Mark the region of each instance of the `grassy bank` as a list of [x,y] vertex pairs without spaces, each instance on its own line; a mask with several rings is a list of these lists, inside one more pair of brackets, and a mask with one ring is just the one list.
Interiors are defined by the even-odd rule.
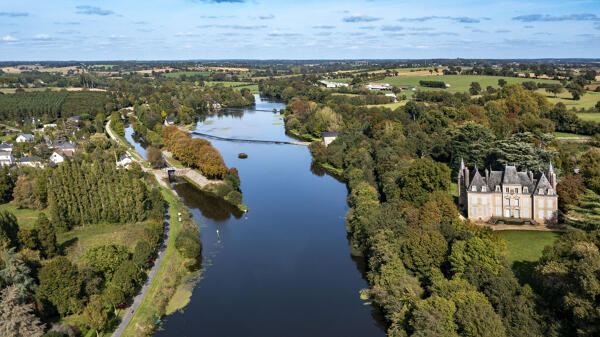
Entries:
[[225,196],[219,194],[217,189],[218,185],[219,184],[210,184],[204,187],[202,187],[197,184],[191,179],[190,179],[186,176],[182,176],[182,178],[195,187],[201,191],[208,193],[224,200],[236,207],[241,211],[246,213],[249,209],[247,206],[242,203],[238,204],[235,204],[226,199]]
[[[189,301],[189,296],[173,296],[178,293],[177,288],[181,285],[183,280],[191,274],[187,267],[189,262],[178,251],[175,246],[175,239],[183,226],[182,222],[178,221],[177,216],[178,212],[184,215],[188,214],[185,207],[181,201],[171,190],[161,187],[162,194],[168,205],[171,217],[170,230],[170,238],[167,244],[163,262],[160,267],[153,282],[137,310],[122,335],[123,337],[136,336],[147,336],[156,328],[155,321],[165,315],[169,306],[171,312],[184,307]],[[182,221],[193,221],[188,218],[183,218]]]
[[32,228],[35,223],[37,218],[39,214],[45,212],[43,211],[36,210],[25,208],[20,208],[10,203],[0,204],[0,211],[7,211],[13,214],[17,219],[18,224],[22,228]]

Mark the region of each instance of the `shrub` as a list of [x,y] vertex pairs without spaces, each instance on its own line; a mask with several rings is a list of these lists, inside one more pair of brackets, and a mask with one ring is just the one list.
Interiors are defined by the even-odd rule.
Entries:
[[238,158],[243,159],[249,158],[247,157],[249,156],[245,153],[239,153],[238,156]]
[[199,237],[198,229],[190,225],[182,230],[177,236],[175,240],[175,246],[178,251],[186,258],[195,258],[199,256],[201,252],[201,243]]
[[225,200],[235,205],[238,205],[242,203],[242,195],[240,192],[236,191],[231,191],[226,195]]

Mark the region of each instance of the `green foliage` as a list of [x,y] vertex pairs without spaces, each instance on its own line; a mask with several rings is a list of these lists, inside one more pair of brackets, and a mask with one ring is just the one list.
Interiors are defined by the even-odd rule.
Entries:
[[14,183],[10,175],[8,167],[3,167],[0,171],[0,203],[4,203],[9,202],[12,198]]
[[51,260],[41,268],[38,275],[39,281],[39,285],[37,291],[39,297],[48,301],[54,305],[62,316],[72,313],[79,313],[83,308],[80,296],[82,284],[77,267],[70,262],[66,257],[58,256]]
[[44,257],[51,258],[59,254],[59,248],[56,237],[56,231],[55,229],[47,218],[44,213],[40,213],[35,224],[35,228],[38,236],[39,248],[40,252]]
[[164,160],[162,156],[162,152],[158,149],[152,146],[149,146],[146,150],[146,156],[148,161],[153,168],[161,168],[164,164]]
[[0,288],[7,286],[12,286],[15,290],[21,299],[27,299],[32,293],[35,286],[35,282],[32,276],[32,272],[21,254],[17,253],[14,248],[7,250],[2,250],[0,253],[0,260],[2,267],[0,270]]
[[153,248],[148,242],[144,241],[141,241],[136,244],[133,255],[132,256],[132,261],[138,266],[146,266],[148,262],[148,258],[150,257],[153,252]]
[[186,258],[195,258],[199,256],[201,252],[201,243],[199,237],[199,232],[197,227],[187,226],[180,231],[175,239],[175,246],[180,253]]
[[451,269],[454,274],[461,275],[469,264],[477,262],[494,273],[497,273],[502,267],[501,261],[502,249],[499,245],[487,238],[473,237],[467,240],[461,240],[454,242],[451,249],[451,253],[448,259],[451,265]]
[[402,243],[401,251],[402,260],[407,268],[421,275],[427,274],[431,268],[439,268],[445,260],[448,249],[448,245],[445,239],[441,233],[437,231],[415,231],[408,236],[408,239]]
[[235,191],[235,190],[230,192],[225,196],[225,200],[226,200],[232,204],[235,205],[240,205],[242,202],[242,195],[239,191]]
[[0,292],[0,318],[0,331],[3,337],[41,336],[44,331],[44,325],[40,322],[39,318],[35,316],[33,305],[25,302],[23,300],[18,293],[17,289],[13,286],[9,286]]
[[600,195],[588,189],[585,193],[578,195],[577,204],[568,206],[567,207],[569,211],[569,216],[564,219],[568,224],[574,227],[585,230],[595,230],[600,229]]
[[557,187],[557,192],[559,196],[559,209],[564,212],[568,212],[568,205],[579,206],[579,196],[585,192],[585,187],[583,177],[580,175],[569,175],[564,177],[558,182]]
[[111,280],[116,269],[129,259],[129,254],[127,247],[111,244],[105,244],[105,245],[94,247],[89,249],[83,254],[82,259],[85,263],[95,271],[103,274],[106,281],[107,280]]
[[113,277],[110,282],[110,286],[120,291],[127,297],[134,295],[135,290],[137,286],[142,280],[142,272],[138,266],[132,261],[126,260],[118,265],[114,265],[117,267]]
[[481,91],[482,90],[481,85],[477,82],[472,82],[469,89],[469,93],[472,95],[478,95]]
[[110,118],[110,122],[111,122],[110,126],[118,135],[123,136],[125,135],[125,130],[123,122],[122,122],[120,114],[117,112],[113,112]]
[[94,162],[65,162],[58,166],[50,177],[48,184],[48,203],[52,220],[56,229],[63,230],[79,225],[105,222],[114,223],[134,222],[143,221],[152,208],[158,205],[148,202],[148,189],[143,181],[131,174],[126,170],[117,170],[113,162],[109,161],[104,162],[96,161]]
[[0,211],[0,249],[6,249],[19,246],[18,235],[19,227],[16,218],[12,213],[5,211]]
[[61,107],[64,101],[69,94],[67,91],[39,91],[35,92],[20,92],[13,94],[0,95],[0,119],[5,120],[14,120],[19,121],[24,118],[38,116],[46,115],[52,118],[56,118],[61,116]]
[[404,200],[406,200],[415,205],[419,206],[426,202],[428,198],[428,194],[437,191],[448,191],[450,187],[450,170],[445,164],[436,162],[430,159],[415,159],[407,168],[402,171],[398,181],[400,188],[400,197]]

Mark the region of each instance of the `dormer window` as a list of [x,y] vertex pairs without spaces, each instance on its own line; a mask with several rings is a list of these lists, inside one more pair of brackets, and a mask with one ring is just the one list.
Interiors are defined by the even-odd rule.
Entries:
[[539,195],[543,194],[543,189],[539,188],[538,190],[538,194],[541,194]]
[[528,193],[528,188],[527,187],[523,187],[523,193]]
[[548,194],[550,195],[554,193],[553,190],[554,189],[548,189]]
[[501,192],[500,186],[498,185],[496,185],[495,190],[497,192]]
[[472,191],[474,192],[478,191],[477,190],[476,186],[472,186]]
[[481,192],[486,192],[487,190],[486,186],[482,186]]

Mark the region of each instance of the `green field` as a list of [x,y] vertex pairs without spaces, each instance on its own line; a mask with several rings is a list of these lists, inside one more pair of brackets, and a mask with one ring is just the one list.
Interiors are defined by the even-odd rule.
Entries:
[[569,92],[565,91],[555,97],[553,94],[548,93],[543,89],[538,89],[537,92],[545,95],[551,103],[555,104],[561,102],[566,105],[568,109],[573,108],[573,107],[578,109],[582,108],[587,109],[593,108],[600,99],[600,92],[588,91],[582,96],[580,100],[573,100],[571,95]]
[[[559,83],[558,81],[520,78],[511,77],[491,76],[469,75],[433,75],[431,76],[401,76],[387,77],[384,79],[376,82],[387,83],[396,86],[416,86],[420,90],[434,91],[437,90],[443,90],[454,93],[455,92],[468,92],[471,82],[478,82],[484,91],[487,86],[491,86],[499,89],[498,80],[503,78],[508,83],[520,83],[530,81],[549,83]],[[447,89],[431,88],[421,87],[418,82],[422,80],[443,81],[451,86]]]
[[67,255],[73,262],[82,262],[78,259],[87,249],[95,246],[109,243],[114,244],[127,246],[132,253],[144,230],[147,226],[147,223],[134,223],[132,224],[97,224],[77,227],[70,231],[58,234],[57,239],[58,243],[65,246]]
[[583,138],[587,139],[591,139],[591,136],[581,135],[571,133],[559,132],[554,132],[554,136],[558,138],[576,138],[583,139]]
[[181,72],[175,72],[165,73],[162,75],[168,78],[178,78],[182,75],[191,76],[200,75],[205,76],[209,76],[213,73],[212,72],[206,71],[185,71]]
[[535,262],[541,257],[544,247],[552,245],[554,242],[561,234],[560,232],[540,231],[529,231],[508,230],[500,232],[506,241],[507,243],[507,252],[506,257],[508,262],[512,265],[514,262],[519,261]]
[[600,122],[600,113],[578,113],[577,115],[581,120],[588,121],[593,121]]
[[0,211],[8,211],[15,215],[17,219],[19,226],[23,228],[31,228],[35,223],[38,216],[42,211],[35,210],[24,208],[20,209],[10,203],[0,204]]

